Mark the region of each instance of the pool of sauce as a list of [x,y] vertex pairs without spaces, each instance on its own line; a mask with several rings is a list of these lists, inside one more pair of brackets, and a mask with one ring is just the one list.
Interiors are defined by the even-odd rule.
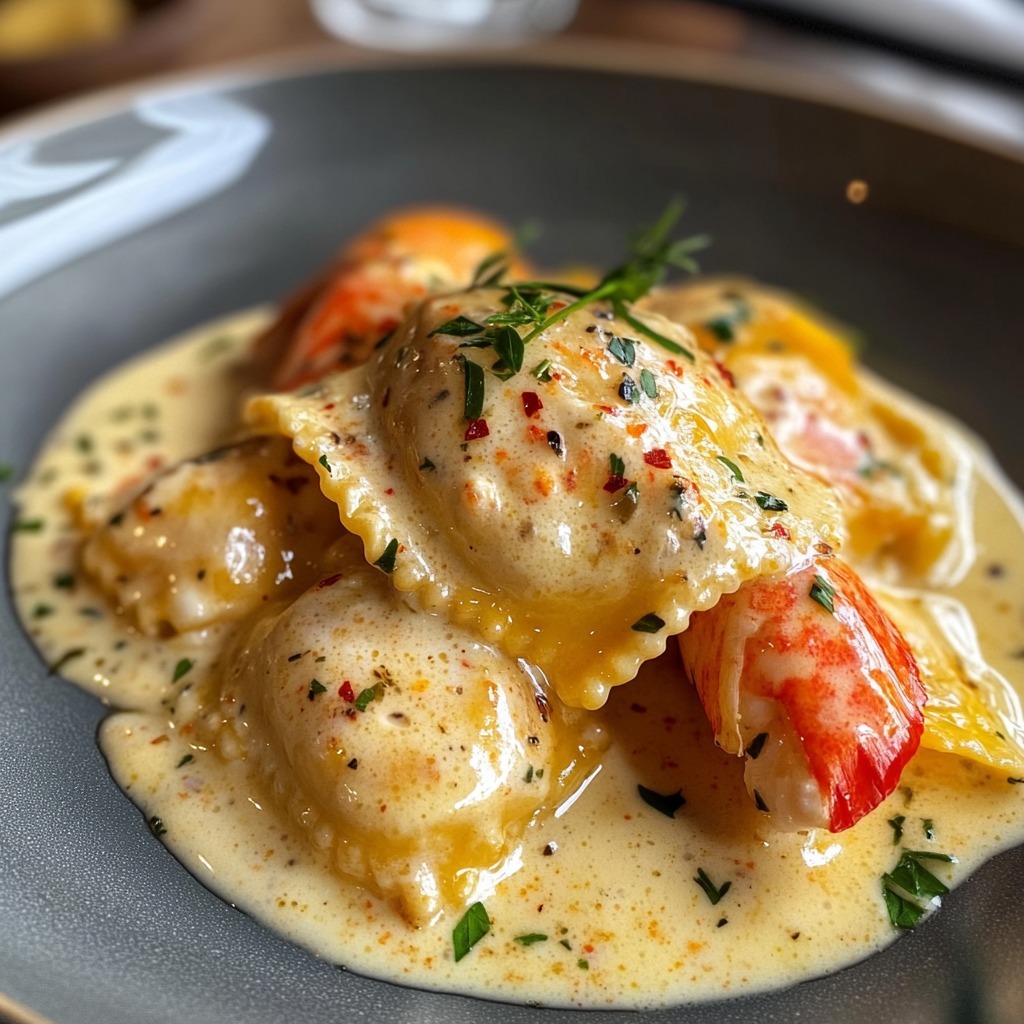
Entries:
[[[492,926],[465,958],[455,961],[450,914],[428,927],[411,927],[387,902],[330,872],[240,757],[227,758],[181,731],[197,708],[198,679],[175,676],[177,665],[223,642],[216,631],[159,641],[139,636],[114,615],[78,569],[80,499],[215,447],[234,431],[249,340],[267,315],[259,311],[217,322],[129,363],[89,389],[53,432],[19,495],[21,523],[11,564],[20,615],[47,664],[112,707],[99,738],[114,778],[145,815],[153,832],[200,881],[265,924],[334,964],[404,984],[548,1006],[657,1007],[767,990],[837,970],[896,939],[882,897],[881,876],[896,865],[902,849],[932,849],[957,857],[956,864],[934,864],[934,872],[953,885],[998,851],[1024,841],[1024,788],[975,763],[924,750],[912,761],[897,791],[877,810],[844,834],[777,832],[746,796],[740,762],[718,750],[674,651],[644,666],[637,680],[618,688],[596,717],[610,742],[590,780],[558,812],[529,826],[504,878],[483,899]],[[975,516],[977,558],[965,577],[947,590],[971,611],[986,661],[1024,690],[1024,521],[1020,500],[977,446]],[[638,786],[683,800],[670,817],[640,799]],[[961,432],[940,418],[937,429]]]

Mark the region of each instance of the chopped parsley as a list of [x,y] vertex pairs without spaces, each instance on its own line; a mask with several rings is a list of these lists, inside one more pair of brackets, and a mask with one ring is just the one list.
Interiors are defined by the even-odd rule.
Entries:
[[703,868],[698,868],[697,874],[693,879],[700,887],[704,891],[712,905],[717,905],[726,894],[731,887],[731,881],[726,881],[717,888]]
[[327,687],[314,677],[310,682],[307,694],[308,699],[312,701],[319,695],[327,691]]
[[887,821],[893,832],[893,845],[899,845],[903,837],[903,828],[906,819],[904,815],[899,815]]
[[467,358],[463,358],[463,364],[465,380],[464,401],[464,419],[472,421],[480,418],[483,410],[484,398],[484,371],[480,365]]
[[744,477],[742,472],[735,462],[723,455],[719,455],[716,459],[728,468],[737,482],[741,483],[745,482]]
[[823,607],[829,612],[835,614],[834,602],[835,589],[827,579],[820,574],[816,574],[808,595]]
[[526,933],[521,935],[515,936],[513,941],[524,946],[530,946],[545,941],[549,938],[547,934],[534,932],[535,933]]
[[463,916],[454,927],[452,935],[454,954],[456,963],[465,957],[470,951],[490,930],[491,923],[484,905],[480,902],[475,902],[468,908]]
[[776,511],[781,512],[789,510],[786,502],[765,491],[758,491],[755,495],[755,500],[759,507],[766,511]]
[[681,790],[674,793],[662,794],[638,784],[637,789],[641,798],[651,807],[670,818],[674,818],[676,811],[685,805],[686,801]]
[[182,658],[177,663],[173,672],[172,678],[172,682],[177,682],[185,676],[192,669],[194,664],[192,660],[187,658]]
[[391,574],[395,571],[396,561],[399,545],[397,538],[392,538],[388,543],[383,552],[372,564],[387,574]]
[[950,855],[928,851],[903,851],[895,868],[882,876],[882,894],[891,923],[896,929],[906,930],[914,928],[931,906],[935,906],[949,890],[948,886],[922,864],[921,860],[930,860],[948,864],[957,863],[957,858]]
[[631,629],[634,631],[653,634],[659,632],[665,625],[665,621],[655,613],[651,612],[644,615],[632,625]]

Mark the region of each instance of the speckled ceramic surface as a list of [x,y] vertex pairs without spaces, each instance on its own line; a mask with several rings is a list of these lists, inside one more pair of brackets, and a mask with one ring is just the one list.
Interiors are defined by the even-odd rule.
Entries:
[[[317,267],[347,234],[390,206],[429,199],[456,200],[488,209],[515,223],[538,216],[547,227],[537,252],[545,260],[614,258],[625,231],[653,217],[674,193],[689,197],[688,227],[715,235],[706,268],[739,270],[798,291],[865,333],[867,360],[892,378],[953,411],[989,440],[1010,476],[1024,484],[1019,402],[1024,324],[1024,164],[877,115],[779,93],[747,68],[672,76],[581,67],[518,64],[345,70],[307,67],[166,86],[23,124],[0,140],[0,461],[23,471],[53,420],[84,384],[128,355],[215,315],[280,297]],[[633,1021],[637,1014],[543,1011],[405,989],[347,974],[286,943],[226,904],[187,874],[149,833],[141,816],[110,780],[94,738],[103,707],[45,670],[3,599],[0,624],[0,990],[17,1020],[20,1007],[60,1024],[410,1022]],[[667,1022],[1020,1020],[1024,1012],[1018,965],[1024,949],[1023,849],[999,857],[951,896],[940,913],[886,952],[844,972],[779,993],[651,1014]],[[854,177],[870,183],[868,203],[849,204],[845,186]]]

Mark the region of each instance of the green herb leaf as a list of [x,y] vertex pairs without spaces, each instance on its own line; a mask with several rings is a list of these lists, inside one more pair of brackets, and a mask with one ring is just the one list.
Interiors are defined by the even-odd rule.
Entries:
[[665,625],[665,621],[655,613],[651,612],[646,614],[634,623],[631,628],[634,631],[653,634],[658,633]]
[[396,561],[399,545],[397,538],[392,538],[388,543],[381,556],[372,563],[386,574],[390,574],[395,571]]
[[699,885],[708,897],[712,905],[717,905],[726,894],[731,887],[731,881],[724,882],[720,887],[716,887],[702,867],[698,868],[697,875],[693,880]]
[[901,842],[903,835],[903,827],[906,819],[904,815],[899,815],[887,821],[889,825],[893,830],[893,845],[897,845]]
[[518,373],[522,366],[525,353],[525,345],[518,332],[511,326],[495,328],[492,342],[495,351],[500,358],[494,369],[497,374],[506,378]]
[[378,684],[374,686],[370,687],[364,689],[358,694],[354,703],[354,707],[361,712],[365,712],[369,704],[378,698]]
[[623,364],[629,367],[633,367],[635,360],[635,347],[634,342],[630,339],[613,336],[607,347],[610,354]]
[[550,359],[544,359],[534,367],[531,373],[536,379],[542,382],[549,382],[552,378],[550,370],[552,365]]
[[314,677],[310,683],[307,696],[310,701],[314,700],[316,696],[326,692],[327,687]]
[[326,470],[328,474],[332,474],[332,471],[330,463],[326,454],[322,454],[318,460],[319,464]]
[[892,925],[900,929],[913,928],[927,911],[928,905],[947,893],[950,888],[920,863],[923,859],[946,863],[956,863],[957,859],[951,855],[930,851],[903,851],[895,868],[882,876],[882,894]]
[[463,359],[465,382],[464,409],[464,419],[469,420],[475,420],[481,418],[484,401],[484,372],[482,367],[468,358]]
[[188,753],[183,756],[179,761],[175,767],[180,768],[185,765],[194,761],[194,754]]
[[739,467],[730,459],[723,455],[720,455],[716,458],[729,469],[736,481],[741,483],[745,482],[743,474]]
[[786,502],[764,491],[758,491],[755,495],[755,501],[764,511],[776,511],[780,512],[787,511],[788,507]]
[[491,923],[484,905],[478,901],[470,906],[454,928],[452,936],[455,959],[457,963],[489,932]]
[[818,573],[815,577],[809,592],[809,596],[828,611],[834,614],[834,603],[835,589],[826,578]]
[[148,819],[147,823],[150,830],[154,836],[159,837],[166,834],[167,830],[161,818],[154,815]]
[[182,658],[177,663],[173,672],[172,678],[172,682],[176,683],[188,673],[192,669],[194,664],[192,660],[187,658]]
[[55,662],[48,666],[48,674],[53,675],[57,674],[71,661],[86,654],[86,648],[82,647],[76,647],[68,650]]
[[640,374],[640,387],[651,401],[657,398],[658,391],[656,379],[653,373],[649,369],[643,368]]
[[513,937],[514,941],[523,946],[528,946],[548,940],[548,935],[543,933],[527,933]]
[[45,525],[45,520],[41,518],[33,519],[20,519],[15,521],[12,525],[12,530],[18,532],[38,532],[42,531]]
[[436,470],[436,466],[430,458],[426,457],[425,456],[418,468],[422,471]]
[[485,327],[462,315],[446,322],[430,332],[429,337],[440,335],[459,337],[466,337],[482,333]]
[[624,478],[625,474],[625,466],[623,458],[616,454],[610,454],[610,475],[619,478]]
[[675,812],[680,808],[685,805],[686,801],[681,791],[669,794],[662,794],[638,784],[637,789],[640,796],[648,805],[663,814],[671,818],[675,818]]

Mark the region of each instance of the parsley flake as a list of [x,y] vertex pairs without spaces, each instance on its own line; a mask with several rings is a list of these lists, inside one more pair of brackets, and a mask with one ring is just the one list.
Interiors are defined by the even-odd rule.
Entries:
[[484,906],[481,902],[475,902],[468,908],[463,916],[455,926],[452,935],[454,954],[456,963],[465,957],[469,952],[490,930],[491,922]]
[[698,884],[705,893],[712,905],[717,905],[726,894],[731,887],[731,881],[725,881],[720,887],[716,887],[702,867],[697,869],[697,876],[692,880]]
[[651,612],[644,615],[632,625],[631,629],[634,631],[653,634],[658,633],[665,625],[665,621],[655,613]]
[[723,455],[720,455],[715,458],[728,468],[737,482],[741,483],[745,482],[744,477],[742,472],[735,462]]
[[174,669],[172,677],[172,682],[176,683],[188,673],[193,667],[194,663],[191,659],[185,658],[181,658],[177,663]]
[[387,574],[391,574],[395,571],[396,561],[399,545],[397,538],[392,538],[388,543],[383,552],[372,564]]
[[534,932],[515,936],[513,941],[524,946],[530,946],[545,941],[549,938],[547,934]]
[[835,589],[827,579],[818,573],[815,577],[809,592],[809,596],[833,615],[835,611],[834,604]]
[[766,511],[774,511],[781,512],[789,510],[786,502],[765,491],[758,491],[755,495],[755,500],[760,508]]
[[308,700],[312,701],[319,695],[327,691],[327,687],[314,677],[310,682],[307,694]]
[[669,794],[662,794],[638,784],[637,789],[640,796],[648,805],[663,814],[671,818],[675,818],[675,812],[680,808],[685,805],[686,801],[681,791]]

